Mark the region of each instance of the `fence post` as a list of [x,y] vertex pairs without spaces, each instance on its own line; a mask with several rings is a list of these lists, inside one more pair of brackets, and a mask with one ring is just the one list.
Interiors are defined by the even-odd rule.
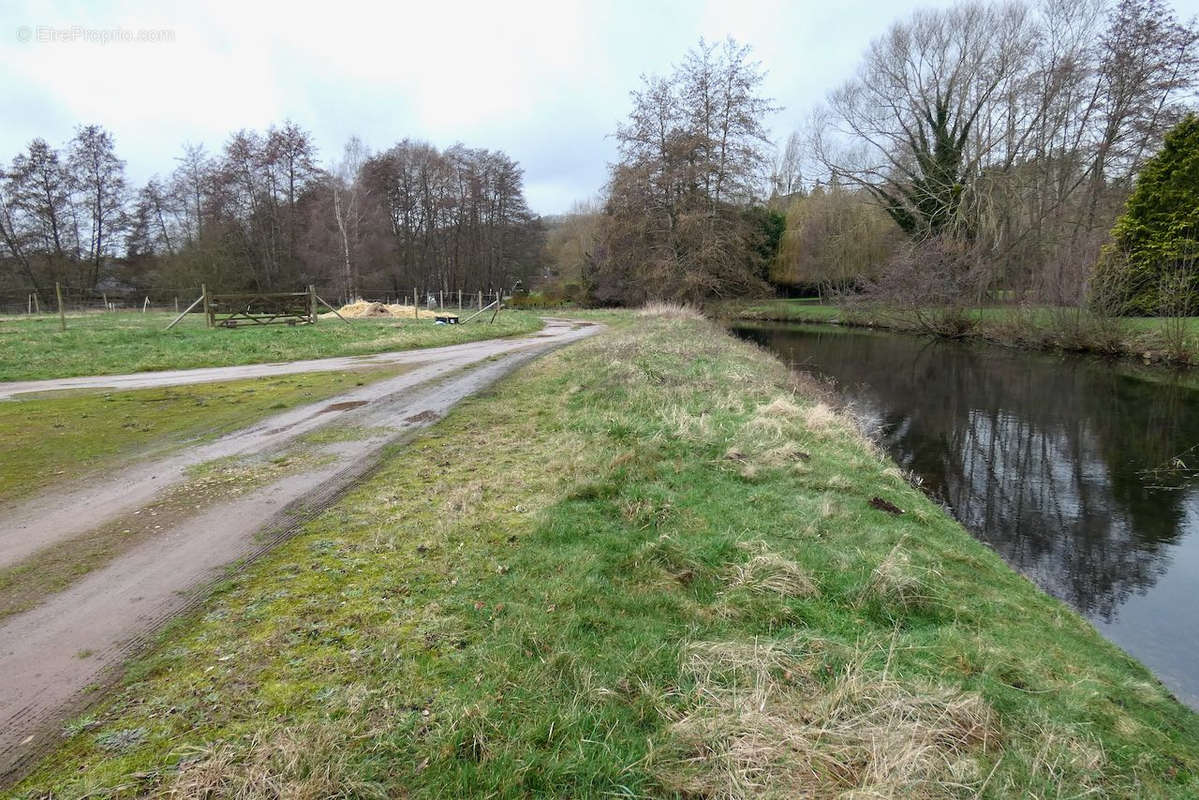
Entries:
[[478,295],[478,308],[481,310],[483,307],[483,294],[482,290],[479,290]]
[[202,284],[203,311],[205,319],[205,327],[212,327],[211,312],[209,298],[206,287],[206,284]]
[[177,296],[175,296],[174,299],[174,303],[175,313],[178,314],[179,310],[179,301]]
[[413,300],[414,314],[414,319],[419,319],[418,303],[417,298],[417,290],[414,286]]
[[56,281],[55,286],[58,308],[60,319],[60,324],[61,330],[66,331],[65,318],[65,311],[64,311],[60,284]]
[[458,291],[458,309],[461,313],[462,309],[462,291],[460,288]]
[[439,290],[439,309],[444,311],[444,290]]
[[310,322],[315,325],[317,322],[317,305],[315,289],[314,285],[310,284],[308,287],[308,295]]
[[27,313],[32,315],[33,309],[33,295],[32,293],[27,296]]
[[40,316],[40,300],[39,296],[36,291],[33,295],[33,301],[35,314]]
[[102,292],[102,298],[105,312],[109,310],[108,303],[106,295],[106,292]]

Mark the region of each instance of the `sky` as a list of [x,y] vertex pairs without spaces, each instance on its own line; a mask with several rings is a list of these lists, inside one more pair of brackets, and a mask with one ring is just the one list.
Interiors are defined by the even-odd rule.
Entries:
[[[641,75],[667,73],[701,37],[717,41],[729,35],[749,46],[767,72],[763,91],[783,108],[767,122],[780,145],[829,91],[851,76],[865,47],[894,21],[918,7],[949,5],[949,0],[892,3],[885,0],[716,0],[685,2],[581,2],[558,0],[547,2],[434,0],[367,3],[345,0],[330,3],[192,2],[7,2],[0,11],[0,107],[8,110],[0,130],[0,160],[7,162],[36,136],[61,146],[79,124],[98,123],[112,131],[132,184],[172,170],[185,142],[200,143],[215,154],[231,132],[242,128],[259,129],[290,119],[313,134],[323,164],[336,162],[347,139],[356,134],[375,152],[405,138],[502,150],[522,164],[530,207],[539,214],[561,213],[601,191],[616,150],[611,134],[630,109],[629,92],[639,85]],[[1199,14],[1199,0],[1176,0],[1174,7],[1183,19]]]

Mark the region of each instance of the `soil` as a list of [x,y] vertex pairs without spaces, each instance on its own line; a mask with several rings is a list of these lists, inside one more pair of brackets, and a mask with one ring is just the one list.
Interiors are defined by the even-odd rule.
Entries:
[[0,398],[24,391],[107,387],[127,389],[385,364],[418,364],[414,369],[328,400],[281,413],[245,429],[154,462],[134,465],[92,485],[62,488],[0,511],[0,567],[18,565],[34,554],[151,506],[163,493],[184,483],[190,468],[222,457],[260,457],[285,450],[303,436],[328,425],[352,425],[370,432],[366,438],[325,444],[311,466],[218,502],[200,504],[194,515],[179,517],[33,608],[0,621],[0,786],[17,778],[57,737],[63,720],[96,700],[120,676],[122,667],[168,620],[202,600],[211,584],[299,529],[303,522],[327,507],[377,465],[386,446],[401,441],[445,415],[452,406],[539,354],[598,331],[551,319],[543,336],[485,341],[434,349],[351,358],[0,385]]

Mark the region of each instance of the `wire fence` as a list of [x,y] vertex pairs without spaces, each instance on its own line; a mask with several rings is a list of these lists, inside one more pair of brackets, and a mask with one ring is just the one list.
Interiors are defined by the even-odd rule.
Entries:
[[[59,285],[55,286],[0,291],[0,316],[59,314],[58,296],[61,292],[62,312],[70,314],[112,312],[181,312],[202,295],[202,286],[146,289],[121,289],[105,290]],[[454,310],[478,310],[505,296],[504,290],[497,288],[477,289],[473,291],[413,288],[405,291],[388,288],[363,289],[349,299],[342,288],[317,286],[316,293],[331,305],[339,308],[357,300],[394,305],[413,306],[415,297],[416,304],[425,309]],[[215,294],[220,290],[209,285],[208,291]],[[198,307],[192,313],[203,313]]]

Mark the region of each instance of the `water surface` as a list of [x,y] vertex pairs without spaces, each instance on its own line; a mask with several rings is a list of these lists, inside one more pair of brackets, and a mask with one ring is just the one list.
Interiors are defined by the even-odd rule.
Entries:
[[1043,589],[1073,606],[1104,634],[1146,664],[1185,703],[1199,710],[1199,393],[1169,372],[1135,372],[1103,361],[941,341],[915,336],[823,326],[780,325],[737,328],[737,334],[766,346],[790,364],[832,380],[896,462],[923,478],[924,488],[947,504],[965,527]]

